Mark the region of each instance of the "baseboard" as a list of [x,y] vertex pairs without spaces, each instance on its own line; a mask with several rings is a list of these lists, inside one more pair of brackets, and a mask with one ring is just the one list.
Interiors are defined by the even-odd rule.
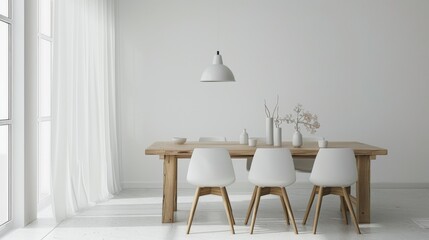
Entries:
[[[371,188],[374,189],[429,189],[429,183],[420,182],[408,183],[384,183],[380,182],[378,183],[371,183]],[[138,188],[151,189],[161,189],[163,186],[162,182],[133,182],[127,181],[129,182],[122,182],[122,189],[134,189]],[[228,187],[228,188],[233,190],[252,191],[254,186],[248,182],[236,182]],[[312,187],[311,183],[307,182],[296,182],[287,188],[298,188],[311,189]],[[196,188],[192,185],[187,183],[178,183],[178,188],[185,189],[191,189]]]
[[137,189],[141,188],[146,189],[156,189],[163,188],[163,183],[161,182],[145,182],[129,181],[125,181],[127,182],[122,182],[121,185],[122,189]]
[[14,229],[13,222],[8,222],[2,225],[0,225],[0,238],[1,238],[6,235],[10,233],[10,231]]
[[383,182],[385,183],[371,183],[371,188],[376,189],[429,189],[429,183],[420,182],[402,183],[389,183]]

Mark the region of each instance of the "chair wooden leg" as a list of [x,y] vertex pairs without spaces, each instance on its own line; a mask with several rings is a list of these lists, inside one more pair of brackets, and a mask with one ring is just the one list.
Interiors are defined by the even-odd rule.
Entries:
[[225,208],[229,223],[231,228],[232,234],[235,234],[233,223],[234,220],[233,220],[231,215],[230,212],[228,205],[229,205],[227,194],[225,188],[226,187],[221,187],[220,190],[222,195]]
[[285,202],[288,213],[294,227],[295,234],[298,234],[298,232],[295,220],[293,214],[289,199],[286,191],[284,187],[281,188],[283,199],[284,197],[284,202]]
[[313,203],[315,196],[317,188],[315,185],[312,190],[312,193],[311,193],[309,201],[307,207],[306,211],[304,215],[303,221],[303,225],[305,225],[307,221],[311,207]]
[[291,225],[290,224],[289,216],[287,211],[286,204],[283,197],[281,195],[280,197],[281,205],[282,205],[285,216],[286,221],[287,225]]
[[251,225],[251,229],[250,234],[253,234],[254,227],[256,219],[258,209],[261,195],[261,192],[262,188],[260,187],[257,188],[257,192],[256,194],[254,206],[252,220]]
[[[345,201],[345,199],[343,203],[344,205],[344,209],[347,215],[348,211],[348,209]],[[351,189],[350,187],[345,187],[348,194],[350,195]],[[341,191],[342,193],[342,190]]]
[[244,224],[247,225],[248,223],[249,218],[252,211],[255,200],[255,199],[257,192],[258,187],[256,186],[255,185],[254,189],[249,205],[246,215],[245,221]]
[[194,197],[193,203],[191,209],[188,221],[187,234],[189,234],[193,219],[198,202],[200,194],[200,187],[197,187]]
[[356,216],[351,203],[350,197],[346,189],[347,188],[342,187],[343,193],[344,193],[344,197],[350,213],[351,215],[352,220],[355,226],[356,230],[359,233],[357,234],[361,234],[359,226],[357,222]]
[[228,193],[226,189],[227,188],[224,188],[226,195],[225,195],[227,200],[229,212],[230,212],[230,215],[232,219],[233,225],[237,224],[235,222],[235,221],[233,213],[231,204]]
[[319,186],[318,199],[316,207],[315,216],[313,226],[313,234],[316,234],[317,227],[319,215],[320,214],[320,210],[323,196],[323,187],[321,186]]
[[343,220],[343,223],[347,225],[348,224],[348,220],[346,210],[346,205],[345,201],[344,196],[340,196],[341,208],[340,206]]
[[231,213],[232,222],[235,226],[235,222],[234,213],[232,211],[231,200],[229,200],[229,195],[225,187],[226,196],[228,199],[229,212]]

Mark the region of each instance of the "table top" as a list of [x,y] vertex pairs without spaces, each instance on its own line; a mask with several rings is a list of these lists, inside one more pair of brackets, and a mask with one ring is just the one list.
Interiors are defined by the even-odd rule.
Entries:
[[[256,147],[251,147],[246,145],[242,145],[235,141],[221,142],[187,142],[183,144],[176,144],[170,141],[161,141],[159,142],[155,142],[145,150],[145,155],[160,155],[158,156],[173,155],[179,157],[191,157],[194,148],[211,148],[215,147],[227,149],[232,157],[244,157],[253,156],[257,148],[274,148],[270,145],[262,144],[258,143]],[[367,155],[375,157],[377,155],[387,155],[387,149],[382,148],[358,142],[328,142],[328,148],[353,148],[355,155]],[[283,142],[282,147],[289,148],[293,156],[313,156],[317,155],[319,148],[317,142],[304,142],[300,148],[293,147],[291,142]]]

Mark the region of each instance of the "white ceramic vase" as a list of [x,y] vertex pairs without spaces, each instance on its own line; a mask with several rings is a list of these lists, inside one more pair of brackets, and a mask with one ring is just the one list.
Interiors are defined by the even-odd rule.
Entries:
[[293,135],[292,143],[293,147],[297,147],[297,148],[301,147],[303,143],[302,139],[302,135],[299,131],[295,131]]
[[282,146],[282,128],[276,128],[278,127],[274,128],[274,146],[278,147]]
[[248,132],[247,134],[246,129],[243,129],[243,131],[240,136],[240,144],[244,144],[247,145],[248,143]]
[[269,145],[273,145],[273,118],[266,118],[266,144]]

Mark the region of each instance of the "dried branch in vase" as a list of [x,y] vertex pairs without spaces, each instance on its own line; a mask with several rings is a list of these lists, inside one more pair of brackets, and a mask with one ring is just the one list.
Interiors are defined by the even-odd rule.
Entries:
[[314,134],[319,127],[320,127],[320,123],[318,122],[318,118],[316,114],[312,114],[309,112],[304,110],[301,104],[297,104],[297,105],[294,109],[295,114],[287,114],[282,120],[289,124],[294,124],[294,128],[296,131],[300,131],[302,124],[306,129],[306,130],[312,134]]
[[268,107],[265,98],[264,101],[265,113],[267,118],[273,118],[276,113],[277,110],[277,116],[278,114],[278,109],[279,101],[279,97],[277,94],[277,101],[275,106],[274,107],[273,111],[271,112]]

